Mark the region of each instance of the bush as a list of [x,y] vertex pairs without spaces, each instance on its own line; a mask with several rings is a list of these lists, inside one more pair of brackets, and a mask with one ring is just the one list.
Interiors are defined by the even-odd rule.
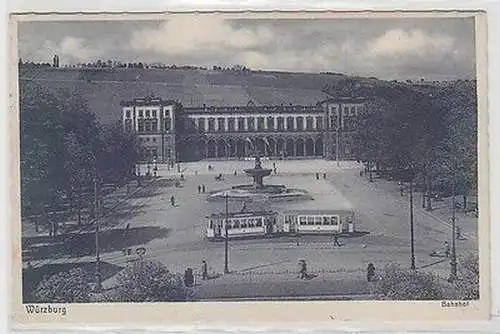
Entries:
[[60,272],[42,280],[37,286],[33,292],[33,296],[36,302],[41,303],[77,303],[88,302],[90,301],[91,293],[92,275],[80,268],[72,269],[68,272]]
[[458,280],[454,284],[457,290],[457,294],[456,299],[467,300],[478,300],[480,295],[479,290],[479,263],[477,255],[469,255],[465,257],[460,259],[457,267],[458,271]]
[[429,273],[425,273],[401,268],[399,265],[391,264],[384,268],[381,279],[374,285],[374,293],[382,299],[391,300],[436,300],[443,299],[444,295],[444,290],[437,277]]
[[155,261],[138,261],[133,263],[117,275],[117,287],[102,297],[103,301],[114,302],[151,302],[174,301],[184,301],[191,298],[191,290],[185,287],[182,276],[168,271],[166,267],[160,263]]

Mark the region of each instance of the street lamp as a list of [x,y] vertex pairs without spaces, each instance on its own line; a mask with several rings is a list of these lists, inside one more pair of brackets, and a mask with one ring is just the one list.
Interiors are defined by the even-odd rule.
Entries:
[[410,256],[411,264],[411,269],[415,271],[415,264],[414,243],[414,224],[413,203],[413,178],[410,178],[409,192],[410,210],[410,229],[411,249],[411,258]]
[[224,225],[225,235],[225,256],[224,269],[224,273],[227,274],[229,273],[228,260],[228,220],[229,216],[228,207],[228,195],[226,191],[225,198],[225,221]]
[[457,270],[456,247],[456,217],[455,186],[455,174],[453,171],[452,176],[452,240],[451,261],[450,263],[451,267],[450,275],[448,281],[451,282],[455,281],[457,278]]
[[97,160],[94,153],[90,152],[92,158],[94,163],[93,179],[94,193],[94,218],[96,226],[95,231],[95,240],[96,262],[96,291],[100,291],[102,287],[101,284],[100,258],[100,254],[99,235],[100,231],[99,212],[98,184]]

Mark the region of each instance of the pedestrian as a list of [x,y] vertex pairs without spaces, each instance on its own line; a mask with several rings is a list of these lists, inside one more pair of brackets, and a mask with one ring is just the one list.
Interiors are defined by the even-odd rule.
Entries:
[[316,173],[316,179],[319,180],[319,173]]
[[237,171],[235,170],[234,172],[234,176],[237,176]]
[[182,174],[181,173],[180,178],[183,182],[184,180],[184,175]]
[[173,196],[172,195],[170,199],[172,207],[176,206],[175,205],[175,197]]
[[204,259],[202,262],[202,278],[203,280],[207,280],[208,278],[208,270],[207,263]]
[[448,258],[450,257],[450,247],[448,241],[445,241],[444,245],[445,247],[445,257]]
[[277,174],[277,170],[278,169],[274,168],[274,174]]
[[186,287],[192,287],[194,284],[194,279],[193,272],[192,268],[187,268],[184,275],[184,283]]
[[362,177],[363,175],[363,171],[362,169],[359,173],[359,176]]
[[299,269],[300,279],[306,279],[307,277],[307,268],[306,261],[304,260],[300,260],[299,263],[300,271]]
[[201,185],[198,185],[198,193],[201,193]]
[[205,185],[203,183],[202,188],[202,193],[205,193],[206,191]]
[[326,179],[326,173],[323,173],[323,179]]
[[369,263],[367,267],[367,281],[370,282],[372,281],[375,275],[375,268],[373,264],[374,263]]
[[402,182],[400,182],[402,181],[398,182],[398,184],[400,188],[400,195],[403,196],[404,194],[404,187]]
[[273,169],[276,170],[276,164],[277,163],[273,162]]
[[340,247],[341,245],[338,240],[338,236],[339,235],[335,234],[333,236],[333,244],[334,248],[336,246]]

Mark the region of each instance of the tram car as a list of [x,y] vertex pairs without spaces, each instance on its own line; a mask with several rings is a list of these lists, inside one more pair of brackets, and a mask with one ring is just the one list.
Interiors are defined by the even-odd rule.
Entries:
[[352,210],[344,209],[339,209],[337,210],[293,210],[283,212],[280,216],[284,234],[350,234],[355,232],[355,226],[354,213]]
[[251,238],[272,236],[278,233],[277,218],[277,213],[272,211],[254,211],[252,212],[246,212],[228,213],[227,215],[224,213],[215,213],[207,216],[206,237],[210,240],[214,240],[225,239],[226,233],[225,234],[226,223],[227,221],[227,231],[228,239]]

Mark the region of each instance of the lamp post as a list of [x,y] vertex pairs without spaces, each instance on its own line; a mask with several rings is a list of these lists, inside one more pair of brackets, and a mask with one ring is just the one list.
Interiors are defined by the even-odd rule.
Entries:
[[229,215],[228,208],[228,195],[226,192],[225,199],[225,219],[224,223],[225,237],[225,256],[224,269],[224,273],[227,274],[229,273],[228,260],[228,219]]
[[94,153],[90,152],[92,158],[94,163],[93,179],[94,197],[94,218],[96,227],[95,228],[95,241],[96,263],[96,291],[100,291],[102,287],[101,284],[100,256],[100,250],[99,237],[100,229],[99,212],[98,183],[97,160]]
[[455,175],[453,171],[452,176],[452,231],[452,238],[451,261],[450,263],[451,267],[450,275],[448,281],[453,283],[457,278],[457,270],[456,247],[456,214],[455,209],[456,211],[455,192]]
[[409,190],[410,211],[410,227],[411,257],[410,256],[411,263],[411,269],[415,271],[415,264],[414,243],[414,225],[413,204],[413,180],[411,177],[410,181]]

